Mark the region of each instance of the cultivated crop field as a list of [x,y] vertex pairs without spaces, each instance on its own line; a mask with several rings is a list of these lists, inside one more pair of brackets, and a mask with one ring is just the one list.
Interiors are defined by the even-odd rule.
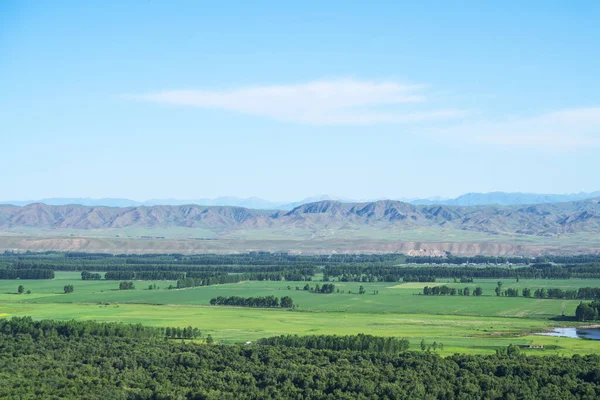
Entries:
[[[541,354],[593,353],[598,351],[598,342],[584,340],[531,335],[565,323],[552,319],[562,314],[572,316],[580,300],[568,300],[497,297],[494,292],[498,279],[479,279],[472,283],[456,283],[451,279],[440,279],[435,283],[376,283],[334,282],[337,290],[329,295],[303,290],[306,284],[313,286],[322,282],[254,281],[180,289],[168,289],[175,281],[135,281],[136,290],[118,290],[119,281],[82,281],[79,272],[57,272],[54,280],[0,280],[0,316],[30,316],[39,319],[119,321],[157,326],[193,326],[222,343],[244,342],[281,334],[366,334],[407,337],[414,349],[419,348],[421,341],[443,343],[445,355],[456,352],[477,353],[490,353],[509,344],[545,344],[545,349],[528,351]],[[296,310],[267,309],[209,306],[210,299],[217,296],[259,297],[271,295],[278,297],[289,296],[295,301]],[[512,279],[503,281],[503,288],[549,288],[574,289],[581,287],[600,287],[600,280],[591,279],[579,280]],[[483,296],[422,296],[423,286],[446,285],[457,288],[480,286],[483,290]],[[31,294],[17,294],[17,285],[23,285]],[[64,285],[74,285],[74,293],[63,294]],[[365,290],[365,294],[358,294],[361,284]],[[156,285],[157,289],[150,290],[149,285]]]

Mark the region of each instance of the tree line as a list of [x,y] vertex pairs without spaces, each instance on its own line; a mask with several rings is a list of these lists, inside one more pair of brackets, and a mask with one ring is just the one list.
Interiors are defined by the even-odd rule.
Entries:
[[308,335],[304,336],[292,335],[284,335],[260,339],[257,343],[261,345],[280,346],[314,349],[344,350],[367,351],[381,353],[395,353],[407,351],[409,347],[409,340],[395,337],[381,337],[364,334],[353,335],[340,336],[334,335]]
[[295,276],[283,275],[279,273],[253,273],[231,274],[224,273],[198,272],[189,272],[185,278],[177,279],[176,289],[193,287],[206,286],[217,284],[237,283],[244,281],[280,281],[283,279],[288,279],[304,278],[301,280],[311,280],[311,277],[301,276]]
[[523,288],[521,294],[517,288],[509,288],[505,290],[501,290],[501,282],[499,282],[495,290],[497,296],[518,297],[521,295],[526,298],[551,299],[564,299],[575,300],[579,299],[586,300],[600,300],[600,288],[587,287],[575,289],[569,289],[565,290],[558,288],[539,288],[535,289],[527,288]]
[[30,317],[15,317],[8,319],[0,319],[0,334],[10,336],[28,335],[35,339],[44,338],[51,338],[59,336],[70,338],[79,338],[87,336],[104,337],[135,338],[195,338],[201,336],[200,330],[190,326],[185,328],[173,327],[152,327],[139,324],[130,324],[113,322],[79,321],[72,320],[68,321],[42,320],[35,321]]
[[114,269],[145,270],[172,270],[185,271],[207,267],[224,267],[237,269],[229,272],[253,272],[247,268],[257,271],[271,272],[290,268],[307,268],[311,269],[330,264],[394,265],[404,262],[404,256],[400,254],[351,254],[317,255],[294,255],[285,253],[251,252],[243,254],[227,254],[223,255],[213,254],[190,255],[176,254],[145,254],[141,255],[121,254],[117,255],[92,253],[31,252],[21,253],[7,251],[0,255],[0,264],[6,263],[17,268],[31,268],[37,265],[47,265],[49,269],[58,270],[83,270],[106,271]]
[[303,288],[304,291],[310,291],[316,293],[322,293],[327,294],[334,293],[335,289],[335,285],[331,283],[332,284],[323,284],[322,286],[317,283],[314,287],[312,287],[307,283]]
[[236,296],[225,297],[219,296],[210,300],[210,305],[217,306],[231,306],[246,307],[269,308],[294,308],[293,300],[288,296],[284,296],[280,298],[270,295],[272,296],[256,297],[250,297],[248,298]]
[[186,274],[184,272],[168,271],[138,271],[124,270],[122,271],[109,271],[105,273],[105,279],[108,280],[175,280],[184,278]]
[[440,278],[458,279],[465,277],[476,279],[484,278],[501,279],[569,279],[573,278],[586,279],[595,279],[600,278],[600,264],[561,265],[547,264],[534,264],[529,266],[516,268],[491,266],[481,267],[466,266],[450,267],[439,265],[417,267],[411,266],[390,266],[364,267],[357,265],[344,265],[326,266],[323,272],[328,281],[335,278],[341,281],[366,282],[398,282],[406,279],[413,280],[418,277],[419,281],[434,280]]
[[[471,290],[469,287],[461,288],[452,288],[445,285],[440,286],[435,286],[431,287],[425,286],[423,289],[423,295],[434,295],[448,295],[453,296],[457,295],[462,296],[471,296]],[[482,296],[483,292],[481,287],[476,287],[472,292],[472,296]]]
[[0,270],[0,279],[10,280],[21,279],[54,279],[55,275],[54,270],[44,269],[33,269],[21,270],[9,269]]
[[81,279],[84,280],[100,280],[101,278],[101,274],[99,273],[92,273],[88,271],[82,271],[81,274]]

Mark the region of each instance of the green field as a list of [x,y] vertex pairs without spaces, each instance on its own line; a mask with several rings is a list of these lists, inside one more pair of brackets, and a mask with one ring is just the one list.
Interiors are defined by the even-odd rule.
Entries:
[[[55,280],[0,280],[0,317],[32,315],[36,319],[93,319],[101,321],[119,321],[161,326],[194,326],[224,343],[252,341],[262,337],[288,333],[307,334],[348,334],[367,333],[376,335],[407,337],[416,350],[422,338],[429,344],[435,341],[444,343],[444,352],[490,353],[509,344],[545,344],[545,350],[530,350],[540,354],[569,354],[598,352],[598,342],[576,339],[545,337],[533,334],[562,324],[551,319],[561,315],[564,306],[566,315],[573,315],[579,301],[496,297],[494,291],[498,280],[487,279],[468,284],[454,283],[450,280],[436,282],[459,288],[481,286],[485,295],[480,297],[444,296],[423,296],[419,294],[427,283],[363,283],[367,294],[357,295],[360,283],[333,282],[343,293],[317,294],[301,290],[307,282],[250,282],[175,290],[166,289],[175,282],[163,281],[136,281],[136,290],[117,291],[119,281],[81,281],[79,272],[57,272]],[[208,305],[212,297],[233,295],[247,297],[272,295],[292,297],[297,307],[295,311],[226,307],[212,307]],[[503,288],[540,288],[559,287],[563,289],[600,285],[600,280],[522,280],[518,283],[513,280],[503,282]],[[76,293],[63,294],[63,285],[72,284]],[[19,283],[32,294],[16,294]],[[156,283],[160,290],[148,290],[148,285]],[[311,287],[321,282],[310,282]]]

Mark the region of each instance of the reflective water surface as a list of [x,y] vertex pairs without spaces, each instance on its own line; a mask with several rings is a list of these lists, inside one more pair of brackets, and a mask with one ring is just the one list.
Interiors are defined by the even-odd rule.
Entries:
[[550,332],[546,332],[538,333],[539,335],[552,336],[574,338],[578,338],[596,340],[600,340],[600,328],[556,328]]

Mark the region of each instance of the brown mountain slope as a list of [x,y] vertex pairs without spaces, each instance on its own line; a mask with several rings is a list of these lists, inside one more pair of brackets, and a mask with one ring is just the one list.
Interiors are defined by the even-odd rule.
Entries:
[[208,228],[223,229],[240,226],[249,221],[255,222],[263,220],[271,215],[274,211],[253,210],[237,207],[206,207],[194,205],[177,206],[129,207],[122,208],[114,207],[94,207],[74,205],[60,206],[50,206],[39,203],[22,207],[8,206],[0,206],[0,227],[5,228],[24,227],[54,229],[66,228],[71,229],[98,229],[131,227],[160,228],[173,227]]
[[469,207],[447,206],[418,206],[396,201],[382,201],[367,203],[341,203],[328,201],[303,205],[296,208],[285,214],[277,214],[273,216],[280,224],[311,228],[334,228],[340,224],[349,222],[358,226],[372,225],[384,229],[392,226],[399,227],[441,227],[491,233],[514,233],[536,235],[552,235],[561,233],[600,232],[600,198],[585,201],[527,206],[473,206]]
[[600,233],[600,198],[575,202],[521,206],[474,206],[466,207],[433,205],[419,206],[391,200],[362,203],[344,203],[333,201],[324,201],[302,205],[288,212],[248,209],[240,207],[231,207],[188,205],[179,206],[101,207],[72,205],[60,206],[50,206],[38,203],[22,207],[10,206],[0,206],[0,229],[31,228],[56,229],[100,229],[137,227],[142,228],[165,228],[180,227],[209,229],[218,232],[272,228],[280,229],[295,228],[317,231],[325,229],[408,229],[422,227],[436,227],[497,234],[517,234],[550,236],[558,234],[583,232]]

